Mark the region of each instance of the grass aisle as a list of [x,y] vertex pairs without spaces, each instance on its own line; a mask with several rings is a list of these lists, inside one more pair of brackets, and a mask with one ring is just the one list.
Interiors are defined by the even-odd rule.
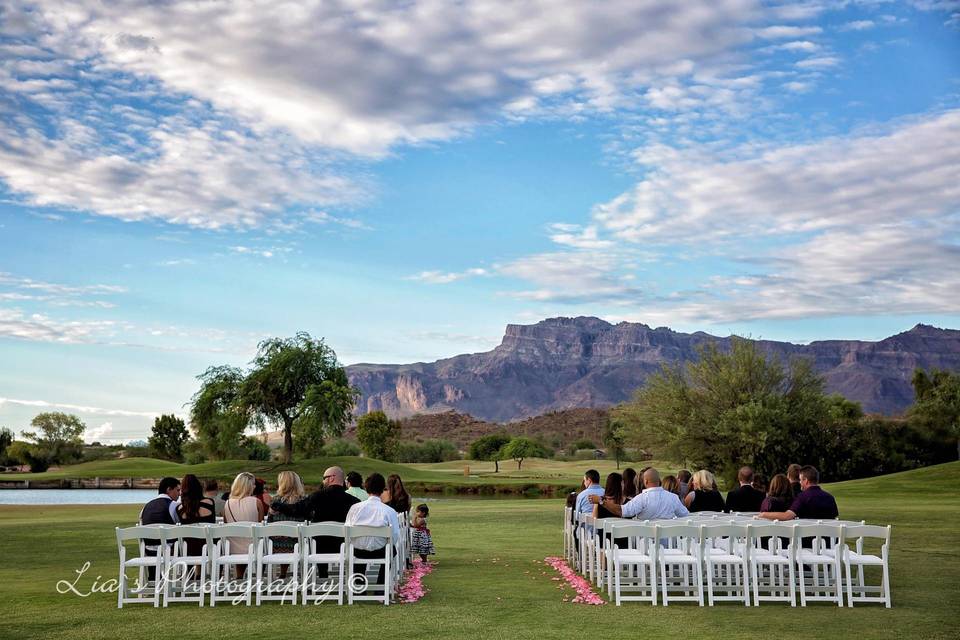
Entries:
[[431,506],[431,526],[438,551],[436,570],[424,580],[430,592],[417,604],[295,607],[275,603],[256,608],[222,606],[212,609],[180,604],[161,611],[141,605],[116,610],[115,594],[97,594],[84,598],[56,593],[57,580],[71,580],[86,560],[92,565],[77,587],[87,591],[94,577],[115,578],[117,562],[113,526],[133,522],[139,508],[131,506],[0,507],[0,601],[4,614],[0,626],[0,638],[280,638],[319,637],[352,639],[401,637],[588,638],[600,633],[608,637],[697,638],[957,638],[960,634],[956,611],[960,611],[960,552],[955,545],[960,535],[960,498],[950,489],[960,481],[960,464],[954,463],[915,472],[833,485],[844,517],[894,524],[893,610],[870,606],[839,610],[826,604],[796,610],[773,603],[750,609],[728,604],[710,609],[676,604],[667,608],[637,604],[595,607],[564,603],[552,571],[536,562],[561,553],[559,500],[439,501]]

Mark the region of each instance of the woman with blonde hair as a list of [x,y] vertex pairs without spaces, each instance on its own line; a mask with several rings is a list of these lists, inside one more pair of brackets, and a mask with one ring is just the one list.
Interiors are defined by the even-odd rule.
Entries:
[[[224,506],[224,523],[245,522],[259,523],[266,513],[266,508],[262,501],[253,495],[256,483],[256,479],[254,475],[248,472],[241,472],[235,478],[231,486],[229,497]],[[249,545],[252,544],[252,538],[229,537],[230,554],[246,553]],[[246,567],[242,565],[237,565],[238,578],[242,578],[245,572]]]
[[725,504],[723,497],[717,489],[714,476],[710,471],[702,469],[693,474],[692,481],[693,488],[684,499],[684,503],[690,512],[707,511],[724,512]]
[[663,478],[661,484],[662,488],[667,491],[676,494],[679,498],[680,492],[680,484],[676,476],[672,475],[668,475]]
[[[271,503],[271,511],[268,516],[268,522],[277,522],[286,521],[303,522],[303,518],[292,515],[286,515],[273,510],[277,504],[295,505],[305,499],[306,495],[302,481],[299,475],[292,471],[283,471],[278,474],[277,482],[278,490]],[[289,537],[278,536],[272,538],[272,553],[293,553],[296,543],[296,539]],[[285,579],[289,567],[284,564],[281,568],[280,578]]]

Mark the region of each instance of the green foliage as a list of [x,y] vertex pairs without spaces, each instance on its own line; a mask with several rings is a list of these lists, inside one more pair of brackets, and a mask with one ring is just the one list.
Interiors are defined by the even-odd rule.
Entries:
[[182,445],[182,454],[184,463],[190,465],[205,463],[207,459],[203,445],[197,439],[191,439]]
[[663,455],[693,467],[710,469],[731,480],[740,465],[747,464],[768,475],[781,470],[796,460],[812,461],[810,456],[821,446],[823,429],[834,429],[847,422],[845,412],[854,411],[850,406],[834,407],[823,393],[823,382],[806,359],[794,359],[785,366],[776,358],[765,358],[755,342],[734,338],[729,353],[721,352],[714,343],[707,344],[699,350],[699,359],[684,367],[665,368],[658,374],[651,376],[630,402],[620,407],[613,416],[622,423],[625,437],[634,445],[659,448]]
[[31,473],[41,473],[47,470],[51,464],[49,458],[37,445],[23,441],[14,440],[6,449],[6,456],[17,465],[28,465]]
[[624,458],[626,454],[626,450],[624,445],[623,424],[613,419],[608,419],[603,431],[602,437],[608,458],[614,458],[618,469],[620,468],[620,463]]
[[271,459],[272,451],[268,445],[258,438],[249,436],[245,436],[241,443],[242,448],[248,460],[266,461]]
[[588,439],[580,439],[576,441],[572,445],[575,450],[588,449],[597,449],[596,444],[592,441]]
[[501,459],[512,459],[518,463],[518,470],[522,468],[522,463],[524,459],[532,457],[539,457],[548,458],[552,456],[552,452],[547,450],[543,445],[527,437],[515,437],[502,447],[501,454]]
[[176,461],[182,461],[182,447],[189,438],[189,433],[186,428],[183,420],[173,415],[162,415],[156,418],[152,430],[152,434],[148,440],[148,444],[152,457]]
[[12,443],[14,439],[14,435],[12,431],[8,428],[0,428],[0,458],[4,455],[8,446]]
[[331,457],[348,456],[359,456],[361,452],[360,448],[354,443],[344,439],[336,439],[324,445],[322,455]]
[[499,461],[502,459],[501,452],[504,446],[510,442],[511,438],[506,432],[500,432],[483,436],[474,441],[469,445],[468,454],[468,458],[472,460],[487,461],[495,461],[495,472],[499,472]]
[[393,460],[397,462],[408,463],[436,463],[460,459],[459,451],[456,445],[452,442],[440,439],[431,439],[420,443],[413,442],[399,443],[396,448]]
[[238,368],[227,366],[209,368],[197,378],[201,381],[201,389],[192,397],[190,426],[208,458],[216,460],[235,458],[241,451],[241,440],[249,421],[248,416],[239,407],[239,393],[244,377],[243,372]]
[[918,434],[924,434],[932,441],[951,441],[955,448],[955,453],[960,457],[960,374],[947,371],[934,371],[929,374],[917,368],[912,379],[916,398],[915,403],[908,412],[908,419]]
[[38,460],[45,459],[48,464],[64,464],[79,460],[82,454],[82,435],[86,428],[85,424],[77,416],[60,412],[49,412],[39,414],[31,421],[31,425],[36,431],[22,433],[25,438],[33,441],[35,445],[34,454]]
[[357,422],[356,437],[366,457],[384,460],[391,460],[399,440],[401,427],[398,421],[390,420],[383,411],[374,411],[361,416]]

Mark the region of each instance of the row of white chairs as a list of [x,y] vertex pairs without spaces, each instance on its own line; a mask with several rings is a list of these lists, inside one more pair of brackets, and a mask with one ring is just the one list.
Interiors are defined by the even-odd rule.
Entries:
[[[118,609],[129,603],[152,603],[155,608],[177,602],[191,602],[203,607],[208,598],[210,607],[224,601],[259,605],[264,601],[309,604],[336,600],[337,604],[368,600],[389,604],[395,597],[409,553],[409,530],[407,520],[401,513],[401,536],[393,541],[391,527],[348,526],[338,522],[302,523],[296,522],[175,525],[141,525],[116,529],[119,558]],[[384,558],[357,557],[357,538],[381,538],[385,543]],[[317,536],[341,540],[336,553],[318,553]],[[354,573],[359,564],[375,575],[383,568],[383,584],[367,583],[367,576]],[[274,548],[279,538],[293,543],[293,550],[276,552]],[[189,555],[188,548],[191,541],[194,547],[203,544],[200,555]],[[127,572],[137,571],[135,584],[131,585]],[[286,577],[278,578],[275,574],[282,567],[286,567]],[[231,574],[238,574],[241,566],[245,575],[240,579],[233,579]],[[324,568],[329,574],[325,577],[319,576]]]
[[[601,588],[605,586],[610,598],[616,601],[641,600],[657,604],[658,598],[664,604],[686,600],[709,605],[726,600],[750,606],[765,601],[780,601],[803,606],[812,601],[829,601],[840,606],[877,601],[891,607],[889,561],[891,527],[868,525],[861,522],[796,520],[785,522],[757,520],[748,514],[698,513],[686,518],[640,522],[621,518],[596,519],[586,514],[577,514],[566,508],[564,518],[564,548],[568,560]],[[866,584],[866,567],[879,567],[879,584]],[[868,554],[867,547],[871,538],[880,543],[878,552]]]

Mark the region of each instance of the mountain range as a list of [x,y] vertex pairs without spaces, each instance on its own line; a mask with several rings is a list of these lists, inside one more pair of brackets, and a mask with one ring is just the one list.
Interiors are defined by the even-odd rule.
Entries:
[[[392,417],[455,411],[488,421],[503,423],[573,407],[607,407],[627,400],[651,373],[659,371],[662,365],[695,360],[698,346],[714,341],[723,349],[728,348],[732,337],[718,337],[702,332],[686,334],[663,327],[653,328],[641,323],[622,322],[614,325],[595,317],[549,318],[532,325],[507,325],[501,344],[489,352],[459,355],[429,363],[397,364],[357,364],[346,367],[349,379],[362,393],[356,409],[357,415],[381,409]],[[756,341],[765,353],[781,358],[808,357],[825,380],[827,391],[861,403],[866,413],[901,414],[914,400],[910,381],[915,368],[960,370],[960,331],[919,324],[907,331],[876,342],[849,340],[815,341],[805,345],[765,340]]]

